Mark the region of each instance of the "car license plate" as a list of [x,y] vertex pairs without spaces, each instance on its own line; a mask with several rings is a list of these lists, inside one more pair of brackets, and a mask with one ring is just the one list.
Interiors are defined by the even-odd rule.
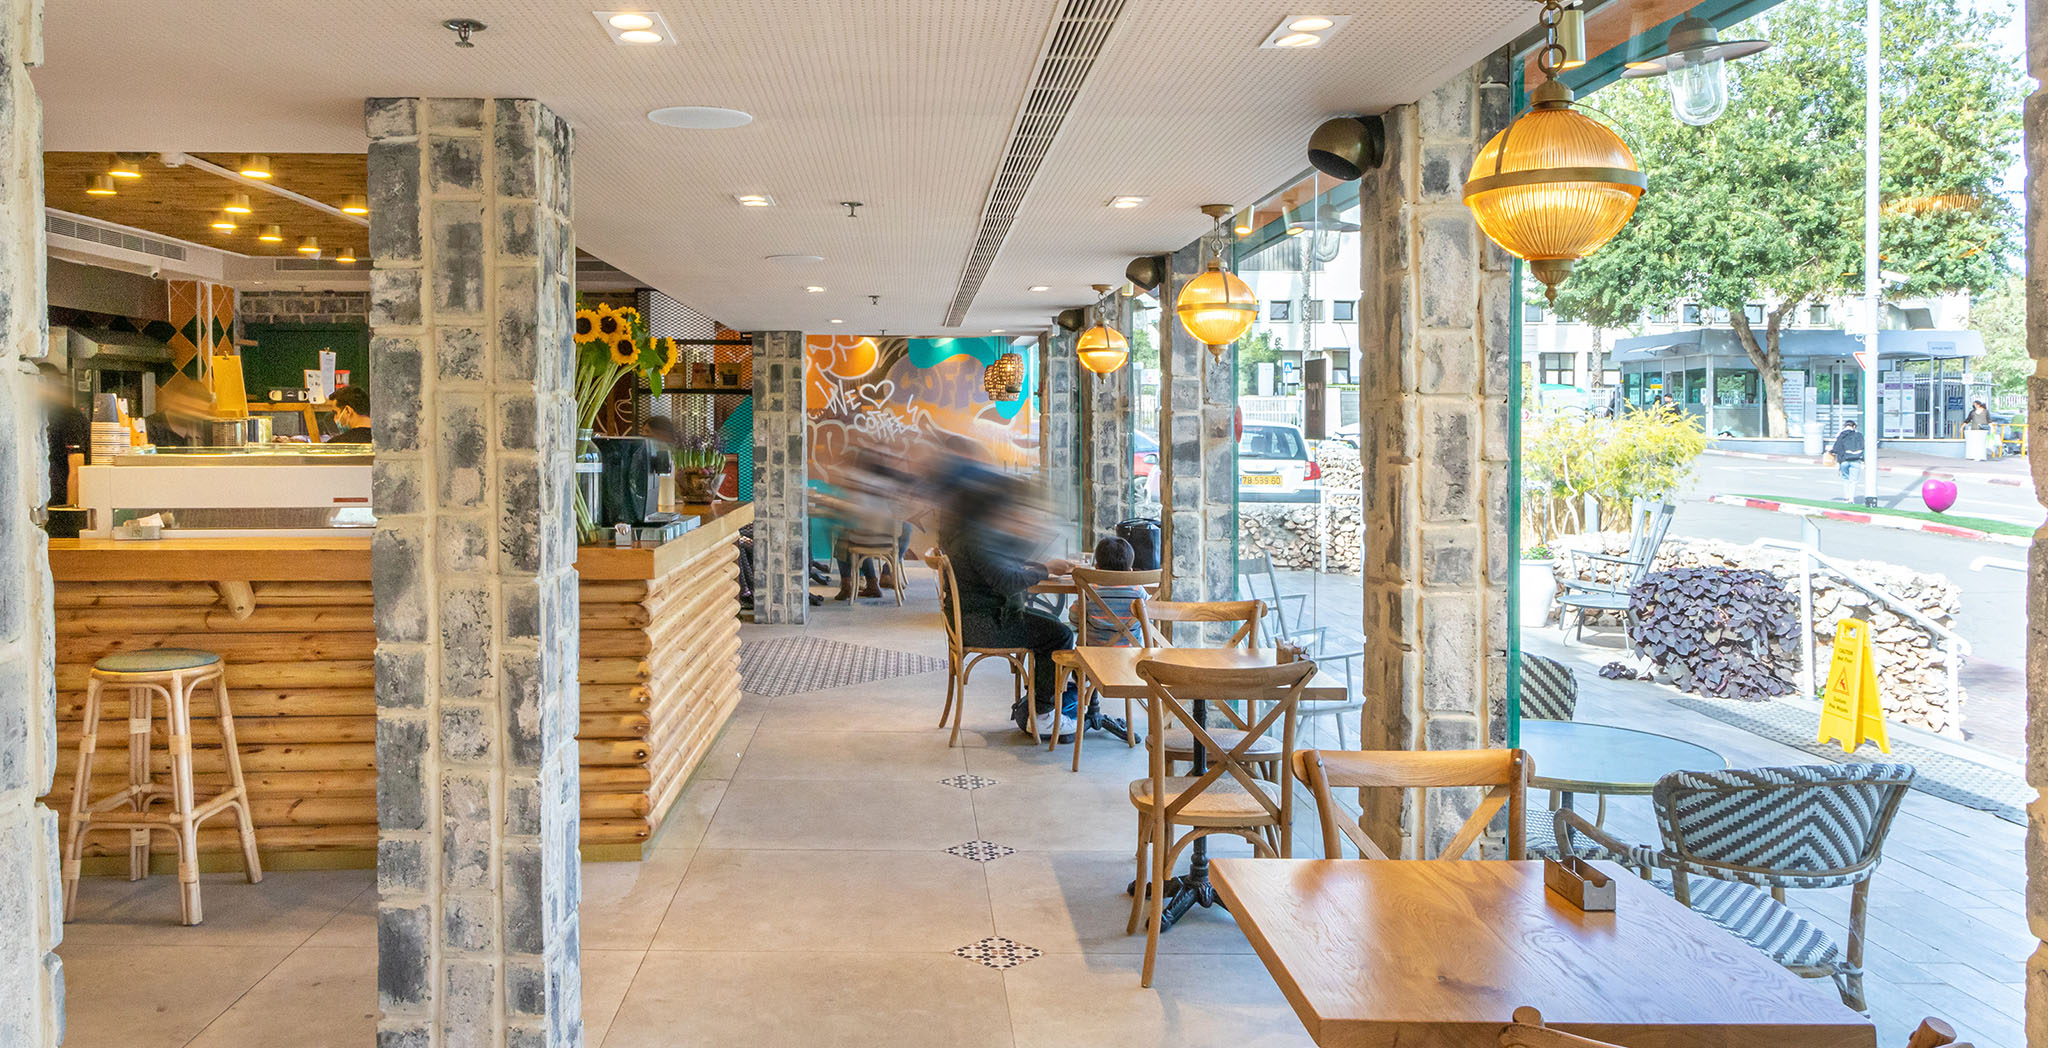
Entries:
[[1281,486],[1281,478],[1276,474],[1242,474],[1241,479],[1241,486]]

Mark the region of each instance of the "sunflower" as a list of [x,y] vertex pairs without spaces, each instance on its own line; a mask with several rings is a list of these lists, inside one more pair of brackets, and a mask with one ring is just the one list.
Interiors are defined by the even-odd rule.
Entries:
[[612,362],[619,365],[630,367],[637,363],[639,351],[638,345],[629,334],[621,334],[608,340]]
[[614,313],[619,319],[621,323],[629,326],[636,325],[642,320],[637,308],[628,306],[615,309]]
[[575,315],[575,339],[580,342],[590,339],[596,332],[598,321],[598,314],[596,310],[579,308]]
[[664,376],[668,375],[678,362],[679,354],[678,344],[671,338],[661,338],[658,343],[661,352],[659,373]]
[[617,337],[629,326],[619,312],[608,306],[600,305],[595,312],[596,333],[608,341]]

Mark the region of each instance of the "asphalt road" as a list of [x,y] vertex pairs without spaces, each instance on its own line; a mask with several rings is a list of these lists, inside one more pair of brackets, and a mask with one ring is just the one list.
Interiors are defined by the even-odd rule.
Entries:
[[[1962,605],[1955,628],[1973,647],[1961,677],[1968,694],[1963,727],[1970,740],[2016,760],[2024,756],[2026,573],[1992,566],[1971,569],[1980,557],[2023,563],[2026,551],[2014,546],[1816,518],[1822,552],[1836,558],[1883,561],[1943,575],[1962,590]],[[1748,544],[1760,538],[1799,541],[1802,518],[1795,515],[1704,502],[1710,494],[1748,494],[1830,499],[1840,494],[1840,479],[1833,468],[1790,462],[1751,460],[1710,454],[1703,456],[1694,481],[1682,495],[1672,533]],[[2038,526],[2045,515],[2030,486],[1995,485],[1962,475],[1958,480],[1959,498],[1951,512]],[[1921,478],[1911,473],[1880,473],[1880,504],[1923,510],[1918,494]]]

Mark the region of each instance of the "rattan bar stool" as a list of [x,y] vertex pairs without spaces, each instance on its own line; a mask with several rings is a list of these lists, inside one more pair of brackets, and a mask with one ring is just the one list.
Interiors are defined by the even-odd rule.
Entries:
[[[220,655],[200,650],[164,648],[119,652],[101,658],[90,671],[63,864],[64,920],[72,920],[81,868],[85,833],[94,829],[126,829],[130,836],[130,881],[148,876],[152,831],[170,832],[176,837],[182,924],[195,926],[202,921],[198,861],[198,827],[206,818],[232,808],[237,818],[248,881],[261,881],[261,870]],[[105,688],[126,688],[129,700],[128,733],[129,785],[98,801],[89,797],[101,712],[102,693]],[[228,787],[203,799],[195,798],[192,752],[191,699],[207,683],[213,686]],[[169,785],[155,782],[152,769],[151,735],[156,700],[162,698],[171,770]],[[150,810],[153,802],[166,802],[169,810]]]

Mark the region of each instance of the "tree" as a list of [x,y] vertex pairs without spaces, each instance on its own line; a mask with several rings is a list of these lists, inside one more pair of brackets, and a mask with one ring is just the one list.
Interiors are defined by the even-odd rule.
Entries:
[[[1860,0],[1793,0],[1723,34],[1772,39],[1773,48],[1730,65],[1731,97],[1728,112],[1707,127],[1690,127],[1672,118],[1662,80],[1621,81],[1586,100],[1615,121],[1650,181],[1631,223],[1608,245],[1578,265],[1556,302],[1559,314],[1609,328],[1636,328],[1644,315],[1683,300],[1726,310],[1735,336],[1761,377],[1769,436],[1786,433],[1780,337],[1785,321],[1806,303],[1862,288],[1863,6]],[[1995,188],[2018,143],[2024,83],[2016,63],[1993,44],[2012,11],[1954,0],[1887,2],[1883,18],[1880,256],[1884,272],[1905,277],[1887,290],[1900,297],[1989,289],[2005,278],[2018,242],[2018,212]],[[1770,302],[1759,333],[1745,307]]]
[[2033,365],[2027,350],[2025,289],[2023,277],[2012,276],[1996,290],[1974,302],[1971,313],[1973,326],[1979,331],[1986,345],[1986,355],[1975,362],[1973,371],[1989,379],[1997,391],[2007,393],[2024,392],[2027,377],[2033,373]]
[[1278,363],[1284,344],[1271,330],[1259,330],[1241,339],[1237,349],[1237,372],[1240,396],[1257,394],[1257,365],[1261,363]]

